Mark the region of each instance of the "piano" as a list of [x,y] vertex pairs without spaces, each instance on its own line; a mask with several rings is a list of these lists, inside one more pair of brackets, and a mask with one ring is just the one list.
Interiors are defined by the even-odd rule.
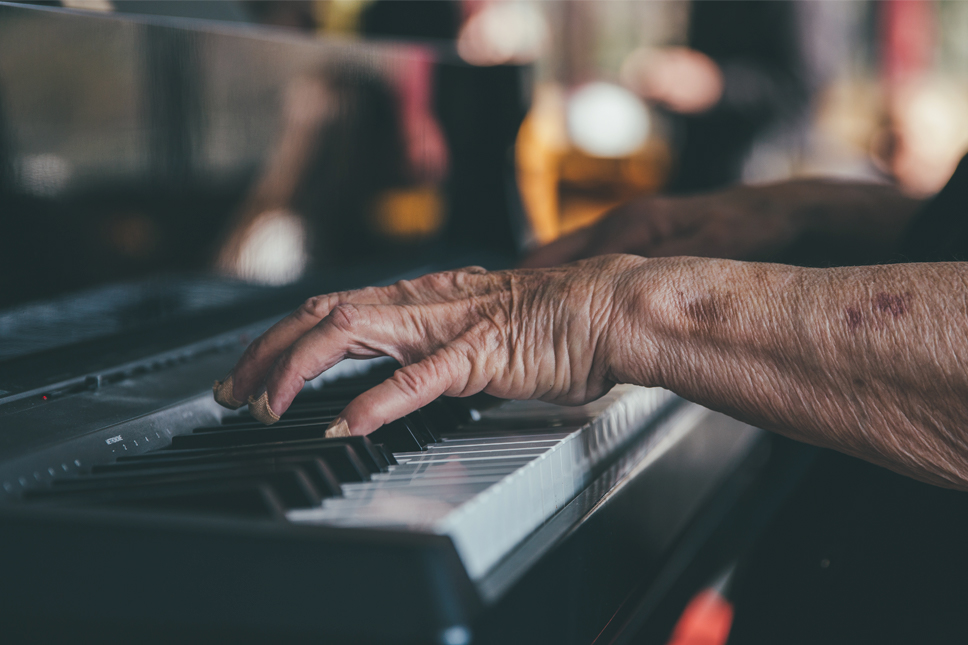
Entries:
[[[0,620],[7,643],[61,639],[109,641],[297,641],[467,644],[522,642],[586,643],[663,642],[689,597],[736,560],[803,469],[803,452],[766,433],[657,389],[619,385],[599,401],[575,408],[476,397],[440,400],[363,438],[325,439],[324,429],[346,402],[392,373],[392,361],[345,361],[308,384],[279,423],[269,428],[214,403],[210,384],[233,366],[248,343],[308,295],[378,283],[471,263],[508,267],[529,238],[509,167],[515,129],[526,107],[528,68],[476,68],[460,61],[445,45],[318,41],[281,32],[197,21],[103,15],[0,4],[0,62],[1,133],[0,222],[5,228],[0,345]],[[315,260],[276,286],[280,273],[213,275],[200,259],[267,212],[298,212],[314,233],[304,250]],[[413,109],[429,111],[444,134],[446,174],[379,166],[387,159],[413,163],[400,143]],[[310,95],[324,96],[294,116],[285,94]],[[421,224],[404,206],[415,201],[441,215]],[[423,86],[429,68],[433,96],[412,97]],[[298,134],[310,132],[313,144],[300,153]],[[38,56],[59,35],[53,56]]]

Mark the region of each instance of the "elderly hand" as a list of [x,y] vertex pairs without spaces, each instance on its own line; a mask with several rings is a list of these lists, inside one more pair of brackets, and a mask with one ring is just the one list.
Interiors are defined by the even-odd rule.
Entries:
[[760,188],[758,196],[749,194],[756,189],[735,189],[721,193],[683,197],[646,197],[631,201],[614,209],[594,224],[565,236],[535,251],[522,265],[529,268],[558,265],[581,258],[612,253],[626,253],[654,257],[688,256],[730,258],[766,258],[792,242],[800,232],[800,221],[793,209],[785,210],[773,208],[770,192]]
[[968,263],[903,264],[820,269],[697,258],[646,259],[613,254],[551,270],[522,270],[490,273],[478,268],[435,274],[393,285],[315,297],[257,339],[215,394],[221,402],[233,405],[249,396],[254,417],[271,420],[286,410],[306,382],[345,358],[392,356],[403,365],[392,377],[351,401],[327,434],[366,434],[442,396],[467,396],[481,391],[498,397],[580,404],[604,394],[615,382],[665,387],[690,400],[796,439],[840,450],[934,484],[968,490],[968,441],[963,430],[968,422],[968,372],[968,340],[963,313],[968,291]]
[[630,349],[621,311],[629,295],[630,274],[645,261],[631,256],[609,256],[582,262],[562,269],[492,272],[476,267],[434,274],[388,286],[314,297],[251,344],[226,382],[237,402],[266,395],[270,416],[282,415],[306,382],[346,358],[394,357],[403,366],[389,379],[354,399],[340,415],[352,434],[366,434],[444,395],[458,397],[483,392],[502,398],[536,399],[565,404],[580,404],[600,397],[614,385]]
[[635,200],[616,208],[595,224],[565,236],[535,251],[522,265],[529,268],[558,265],[581,258],[610,253],[628,253],[653,257],[689,256],[751,260],[776,260],[797,243],[809,240],[823,253],[831,245],[852,249],[847,257],[825,258],[825,264],[879,263],[892,257],[902,233],[921,205],[921,201],[901,195],[894,187],[874,184],[817,180],[796,180],[763,186],[741,186],[718,192],[684,197],[649,196]]

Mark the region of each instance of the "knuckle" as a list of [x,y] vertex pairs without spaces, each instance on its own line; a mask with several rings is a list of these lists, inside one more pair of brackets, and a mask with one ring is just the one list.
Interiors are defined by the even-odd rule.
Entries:
[[354,328],[360,323],[362,316],[360,308],[354,305],[344,303],[335,306],[331,311],[329,315],[329,319],[332,325],[338,329],[344,331],[348,331]]
[[416,393],[422,391],[428,383],[428,379],[423,370],[419,370],[409,366],[399,370],[393,375],[392,379],[397,386],[406,393]]
[[314,296],[305,301],[297,310],[297,315],[304,317],[318,318],[322,316],[327,304],[329,300],[329,296]]
[[398,292],[406,297],[413,298],[419,294],[421,290],[415,283],[414,281],[408,280],[401,280],[396,283],[393,286]]
[[380,301],[383,297],[385,293],[385,288],[381,287],[371,287],[373,286],[364,288],[352,293],[356,295],[363,302],[376,301]]
[[454,282],[453,274],[449,272],[438,272],[424,276],[424,280],[431,290],[438,291],[450,287]]

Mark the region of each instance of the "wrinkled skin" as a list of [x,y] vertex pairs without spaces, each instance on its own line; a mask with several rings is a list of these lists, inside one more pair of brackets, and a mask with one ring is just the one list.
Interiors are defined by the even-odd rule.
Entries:
[[[465,396],[483,392],[499,397],[579,404],[599,397],[617,382],[664,387],[694,402],[795,439],[836,449],[936,485],[968,491],[968,326],[964,325],[968,298],[968,263],[902,264],[821,269],[692,257],[648,258],[611,254],[553,269],[488,272],[478,268],[435,274],[385,287],[315,297],[253,342],[233,371],[235,400],[257,395],[256,406],[269,405],[268,419],[285,411],[306,382],[345,358],[394,357],[403,365],[393,376],[350,402],[332,429],[361,436],[441,396]],[[917,205],[885,189],[804,182],[796,186],[741,190],[716,207],[731,208],[760,199],[766,212],[793,203],[788,216],[802,221],[805,212],[842,232],[880,218],[875,233],[887,244]],[[727,235],[716,243],[742,242]],[[699,216],[696,231],[707,227]],[[693,234],[692,240],[716,238]]]
[[492,272],[476,267],[430,275],[384,287],[337,293],[311,299],[251,344],[233,372],[235,397],[241,400],[260,392],[264,379],[272,411],[282,414],[305,383],[345,358],[393,357],[404,366],[393,377],[354,400],[342,413],[353,434],[366,434],[442,395],[466,396],[481,392],[508,399],[535,399],[564,404],[580,404],[600,397],[615,384],[615,361],[623,354],[615,345],[614,330],[619,326],[616,305],[624,297],[625,275],[643,261],[630,256],[612,256],[580,262],[568,268]]
[[968,490],[968,372],[968,330],[963,321],[968,296],[968,263],[907,264],[820,269],[698,258],[644,258],[613,254],[554,269],[488,272],[475,268],[431,275],[385,287],[315,297],[255,341],[233,371],[235,399],[266,392],[271,412],[282,414],[306,382],[343,359],[390,355],[404,365],[392,377],[348,403],[339,430],[360,436],[443,395],[462,396],[483,392],[499,397],[579,404],[602,396],[615,382],[665,387],[690,400],[795,439],[840,450],[934,484]]

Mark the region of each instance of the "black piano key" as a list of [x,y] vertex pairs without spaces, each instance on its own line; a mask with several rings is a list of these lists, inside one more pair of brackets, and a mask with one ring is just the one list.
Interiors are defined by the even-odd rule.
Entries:
[[297,395],[294,402],[306,404],[345,401],[349,401],[379,383],[374,381],[372,384],[346,385],[332,386],[318,390],[304,390]]
[[[388,433],[394,437],[394,452],[401,452],[405,445],[409,451],[423,449],[427,444],[440,442],[440,433],[427,421],[427,417],[419,410],[401,420],[401,423],[405,424],[416,441],[412,445],[400,443],[400,438],[395,436],[398,430],[392,430]],[[336,415],[299,418],[289,418],[288,413],[278,422],[270,427],[274,429],[292,428],[319,425],[328,426],[335,419]],[[229,431],[262,429],[267,427],[264,423],[253,420],[249,422],[218,426],[205,426],[193,429],[192,434],[204,434],[225,432]],[[387,433],[381,433],[378,437],[382,437]],[[445,432],[454,428],[442,429]],[[381,438],[377,443],[384,442]]]
[[142,488],[162,488],[166,486],[186,486],[190,490],[204,491],[209,485],[222,483],[259,484],[269,485],[285,508],[304,508],[320,505],[323,495],[314,485],[303,469],[295,466],[278,467],[236,468],[228,470],[212,470],[154,473],[150,474],[132,473],[104,475],[93,475],[68,479],[54,480],[52,488],[25,492],[24,499],[53,498],[60,496],[96,496],[101,493]]
[[[351,448],[358,459],[372,472],[386,472],[389,465],[395,465],[396,461],[388,458],[366,437],[362,436],[329,439],[317,437],[311,439],[256,443],[233,446],[194,446],[190,444],[179,447],[174,443],[166,449],[138,456],[120,457],[118,461],[125,461],[158,454],[178,454],[182,451],[189,451],[193,454],[200,452],[207,452],[211,454],[228,449],[237,450],[260,450],[278,448],[308,449],[319,446],[334,446],[345,445]],[[191,438],[197,435],[178,435],[173,440],[179,437]],[[208,435],[198,435],[204,437]]]
[[293,402],[285,414],[290,415],[299,415],[304,416],[312,414],[327,414],[332,412],[339,413],[352,399],[348,398],[339,400],[320,402],[300,402],[298,399]]
[[271,486],[262,483],[242,482],[222,482],[201,489],[197,486],[171,485],[149,488],[115,489],[88,493],[84,495],[72,494],[25,496],[35,501],[58,504],[69,503],[73,505],[115,506],[130,508],[236,516],[248,518],[284,519],[285,508]]
[[405,452],[413,452],[425,450],[428,443],[427,433],[418,430],[412,421],[406,417],[385,425],[375,431],[368,436],[373,443],[382,444],[390,451],[394,453]]
[[[325,438],[326,424],[312,424],[310,425],[279,428],[272,426],[259,428],[174,436],[168,450],[175,450],[205,448],[221,448],[225,449],[250,445],[273,444],[310,439],[321,440]],[[378,436],[377,442],[392,441],[393,445],[386,446],[392,452],[418,451],[425,449],[426,441],[422,445],[406,424],[398,424],[400,429],[391,430]],[[381,470],[385,470],[392,462],[372,448],[372,444],[363,444],[362,448],[366,449]],[[341,439],[354,439],[350,437]]]
[[[371,472],[348,445],[327,445],[315,447],[283,446],[248,450],[214,451],[207,450],[195,455],[188,451],[160,451],[119,459],[116,463],[93,466],[90,471],[96,474],[101,473],[131,471],[148,468],[165,467],[180,465],[234,463],[268,459],[296,457],[311,457],[321,459],[340,483],[362,482],[369,479]],[[380,472],[375,467],[372,472]]]
[[250,486],[242,488],[169,495],[152,495],[112,502],[106,502],[107,505],[150,510],[156,510],[236,516],[251,518],[283,518],[285,512],[279,500],[268,486]]
[[325,424],[308,424],[289,427],[274,427],[264,426],[256,428],[230,429],[224,431],[182,435],[177,435],[172,438],[170,449],[205,448],[229,448],[238,446],[309,439],[323,439],[327,428]]
[[327,406],[325,407],[317,407],[304,409],[298,408],[294,410],[290,408],[282,417],[287,420],[296,421],[306,419],[334,418],[342,412],[345,406]]
[[[241,430],[267,428],[266,424],[250,418],[249,420],[215,426],[204,426],[193,429],[193,434],[203,434],[208,433]],[[331,416],[322,416],[309,418],[295,419],[284,418],[272,425],[274,429],[302,426],[317,425],[321,424],[328,426],[331,421],[335,418],[335,414]]]
[[440,441],[440,437],[436,428],[433,423],[429,421],[428,415],[421,409],[418,410],[405,417],[406,421],[410,424],[411,429],[418,434],[421,441],[428,444],[436,443]]
[[[324,418],[334,419],[345,408],[345,404],[331,405],[309,406],[304,408],[298,407],[294,409],[292,407],[283,414],[280,422],[305,419]],[[238,426],[256,423],[260,423],[252,417],[248,410],[243,410],[237,415],[224,417],[221,423],[225,426]]]
[[338,496],[342,494],[339,481],[322,458],[311,456],[290,455],[271,458],[238,459],[230,461],[187,462],[183,460],[162,462],[157,461],[137,464],[138,468],[131,468],[132,464],[120,464],[121,468],[111,468],[119,464],[91,468],[92,476],[79,478],[75,480],[60,480],[66,482],[95,480],[103,482],[112,478],[134,478],[166,475],[211,473],[216,477],[220,473],[251,472],[261,469],[285,469],[294,467],[301,469],[322,497]]
[[391,364],[387,367],[375,367],[364,374],[352,377],[345,377],[333,382],[324,384],[319,389],[308,387],[301,391],[296,400],[301,401],[318,401],[342,397],[350,399],[375,386],[392,376],[395,371],[401,367],[397,364]]
[[419,411],[430,428],[436,436],[438,442],[443,433],[450,432],[458,427],[471,421],[471,417],[469,409],[457,400],[443,397],[430,403]]
[[388,450],[384,444],[372,444],[383,456],[389,465],[397,465],[398,463],[392,453]]

